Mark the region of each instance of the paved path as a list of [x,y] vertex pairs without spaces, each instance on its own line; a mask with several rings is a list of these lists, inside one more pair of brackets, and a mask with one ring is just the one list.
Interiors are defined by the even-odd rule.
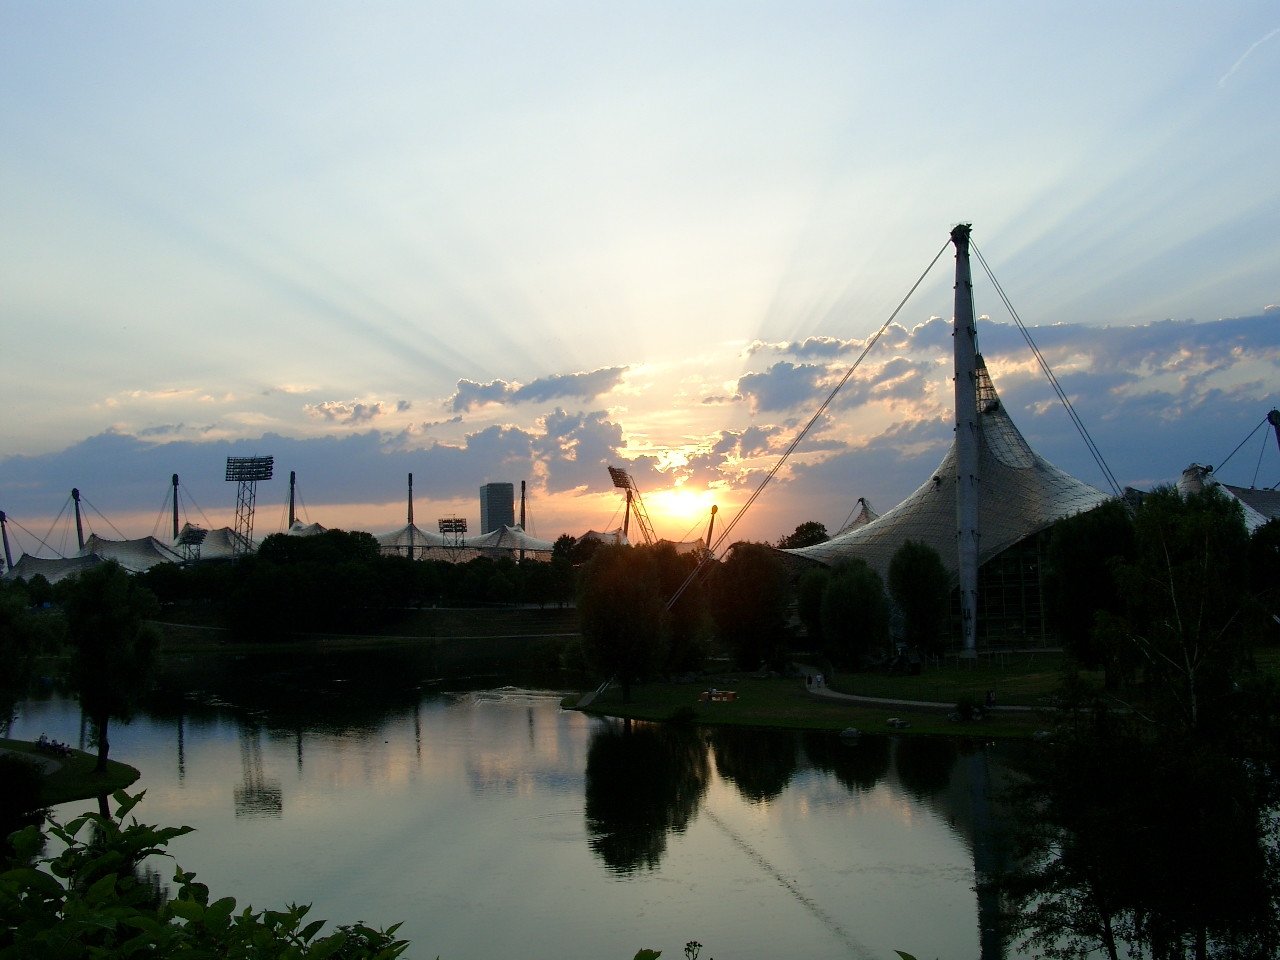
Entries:
[[42,768],[43,775],[47,776],[61,769],[62,763],[50,757],[0,747],[0,754],[9,754],[34,763]]
[[[949,712],[955,710],[955,703],[873,697],[842,693],[828,688],[825,684],[809,683],[806,679],[806,690],[812,695],[875,706],[898,707]],[[986,712],[1019,713],[1032,713],[1038,708],[1016,705],[1005,705],[985,708]],[[808,677],[816,677],[818,673],[817,668],[804,664],[796,663],[792,665],[799,669]]]

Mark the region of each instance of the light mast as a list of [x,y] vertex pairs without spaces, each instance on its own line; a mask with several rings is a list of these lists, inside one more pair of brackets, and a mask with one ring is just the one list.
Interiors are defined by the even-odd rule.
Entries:
[[957,502],[956,507],[959,586],[963,643],[962,657],[976,657],[976,623],[978,564],[980,537],[978,500],[979,482],[979,431],[976,376],[976,330],[969,256],[970,224],[958,224],[950,235],[956,250],[956,265],[954,331],[955,397],[957,468]]

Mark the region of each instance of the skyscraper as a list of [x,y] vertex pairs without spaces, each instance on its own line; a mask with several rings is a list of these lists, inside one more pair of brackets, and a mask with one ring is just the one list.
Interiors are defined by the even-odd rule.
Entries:
[[488,483],[480,487],[481,535],[486,534],[504,525],[515,526],[514,503],[514,487],[512,483]]

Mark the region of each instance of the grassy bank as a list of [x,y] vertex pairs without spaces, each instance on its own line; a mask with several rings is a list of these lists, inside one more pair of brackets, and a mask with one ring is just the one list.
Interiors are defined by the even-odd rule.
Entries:
[[[915,677],[887,676],[878,671],[839,674],[827,684],[836,691],[864,696],[954,703],[965,697],[982,702],[987,691],[995,690],[1000,705],[1043,706],[1062,684],[1063,656],[1058,653],[1012,654],[999,661],[984,657],[969,661],[947,661],[940,669],[928,669]],[[1084,674],[1100,683],[1102,675]]]
[[[840,730],[850,726],[869,732],[895,732],[885,723],[890,716],[906,720],[912,724],[907,733],[976,736],[986,738],[1022,738],[1051,726],[1050,720],[1036,713],[995,714],[979,722],[950,723],[944,711],[897,707],[889,708],[836,701],[807,693],[801,680],[777,678],[758,679],[748,674],[731,674],[699,685],[654,683],[632,686],[630,703],[623,703],[621,689],[613,687],[589,706],[583,712],[633,719],[659,721],[682,717],[697,723],[797,729]],[[739,698],[734,702],[713,703],[700,701],[699,695],[707,685],[738,690]],[[566,707],[576,703],[576,696],[566,699]]]
[[[102,773],[95,772],[96,756],[74,749],[71,756],[53,758],[61,767],[42,779],[40,803],[48,806],[95,797],[128,787],[140,777],[139,771],[131,766],[108,759],[107,770]],[[46,757],[50,755],[38,752],[34,744],[25,741],[0,739],[0,748],[37,757]]]

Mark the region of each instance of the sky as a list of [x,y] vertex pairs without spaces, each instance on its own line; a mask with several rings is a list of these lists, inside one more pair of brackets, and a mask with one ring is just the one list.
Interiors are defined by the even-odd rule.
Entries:
[[[0,509],[42,537],[75,484],[94,506],[101,533],[151,534],[173,472],[180,473],[195,521],[228,522],[235,495],[220,466],[227,455],[274,454],[278,474],[259,491],[258,533],[278,529],[289,469],[296,471],[310,520],[382,532],[403,523],[405,474],[414,471],[418,521],[454,512],[478,525],[480,483],[529,481],[531,528],[547,538],[619,522],[606,464],[630,466],[661,536],[694,536],[713,502],[732,515],[942,246],[953,224],[964,221],[1123,484],[1172,481],[1190,461],[1219,464],[1280,399],[1280,8],[1273,4],[398,4],[0,4],[0,304],[6,364],[0,387]],[[954,260],[945,253],[767,495],[737,529],[744,536],[773,540],[806,519],[839,527],[860,495],[887,509],[930,476],[950,440],[949,328]],[[987,281],[975,287],[981,345],[1007,408],[1039,453],[1089,483],[1105,483]],[[1280,482],[1280,451],[1257,435],[1222,470],[1227,483]]]

